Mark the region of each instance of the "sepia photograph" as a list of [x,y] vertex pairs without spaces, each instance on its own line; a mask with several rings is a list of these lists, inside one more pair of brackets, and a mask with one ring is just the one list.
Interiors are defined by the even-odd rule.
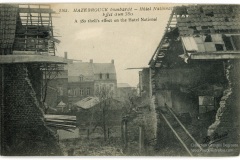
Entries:
[[193,157],[228,157],[239,156],[240,146],[240,4],[140,3],[40,3],[6,3],[0,2],[0,119],[0,156],[160,156]]

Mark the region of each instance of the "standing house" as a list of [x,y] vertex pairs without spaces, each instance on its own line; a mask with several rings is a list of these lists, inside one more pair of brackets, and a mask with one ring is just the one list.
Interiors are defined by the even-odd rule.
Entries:
[[116,71],[115,69],[114,60],[111,61],[111,63],[93,63],[91,59],[90,62],[92,64],[94,76],[94,92],[95,96],[98,96],[102,91],[106,91],[108,95],[114,96],[116,95],[117,81]]
[[113,95],[115,94],[117,81],[116,77],[116,73],[115,69],[114,62],[110,63],[94,63],[91,59],[90,62],[75,62],[68,64],[68,102],[72,104],[84,98],[91,96],[99,96],[103,90],[106,90],[109,94]]
[[[238,70],[240,54],[240,35],[239,12],[240,6],[232,5],[192,5],[188,6],[180,6],[174,7],[169,20],[164,34],[158,46],[149,63],[149,72],[145,76],[149,75],[150,89],[150,96],[154,96],[156,105],[163,113],[166,107],[171,108],[180,118],[182,114],[188,117],[188,121],[195,120],[198,122],[194,124],[200,129],[196,135],[202,135],[199,140],[205,136],[210,136],[216,133],[221,134],[227,131],[237,129],[233,132],[229,133],[228,143],[234,142],[239,132],[237,128],[239,120],[239,105],[237,98],[233,99],[239,93],[239,77]],[[201,124],[201,126],[196,125]]]
[[93,96],[94,94],[94,79],[93,70],[91,64],[87,62],[74,62],[69,64],[68,65],[68,99],[69,103],[73,104],[78,101],[89,96]]
[[50,74],[52,70],[62,70],[62,67],[65,62],[63,58],[57,57],[55,55],[55,42],[60,42],[53,36],[52,15],[54,13],[49,5],[36,5],[38,4],[18,5],[0,4],[0,19],[1,23],[0,28],[0,68],[1,90],[0,94],[1,114],[1,154],[6,155],[60,155],[62,154],[54,134],[49,129],[43,120],[44,101],[43,88],[46,87],[43,82],[42,77],[43,74]]

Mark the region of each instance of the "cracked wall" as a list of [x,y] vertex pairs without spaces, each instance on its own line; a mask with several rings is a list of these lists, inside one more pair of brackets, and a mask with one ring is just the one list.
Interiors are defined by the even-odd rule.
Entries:
[[[240,86],[239,81],[240,83],[240,75],[239,71],[240,65],[240,61],[238,60],[228,60],[226,63],[225,67],[225,71],[226,77],[228,81],[228,85],[224,91],[222,98],[221,96],[220,106],[218,109],[216,114],[214,123],[209,126],[208,131],[208,136],[210,136],[212,141],[216,140],[217,135],[225,135],[227,136],[222,139],[220,139],[217,143],[224,144],[233,145],[228,147],[233,151],[227,154],[230,155],[239,155],[240,145],[239,138],[240,140],[240,131],[239,126],[240,118],[239,120],[240,110],[239,106],[240,102],[239,97]],[[210,148],[214,148],[211,145]]]

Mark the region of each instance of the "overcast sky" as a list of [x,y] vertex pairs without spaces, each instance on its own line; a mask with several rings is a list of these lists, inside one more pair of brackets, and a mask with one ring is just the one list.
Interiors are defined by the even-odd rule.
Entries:
[[[171,10],[163,9],[164,10],[153,11],[153,7],[170,7],[162,4],[112,4],[111,6],[108,4],[55,4],[51,7],[57,12],[61,9],[66,9],[69,11],[57,14],[58,18],[54,18],[53,22],[55,35],[62,42],[57,45],[57,49],[56,56],[64,56],[64,51],[68,51],[68,58],[82,60],[83,62],[87,62],[91,59],[97,63],[106,63],[111,62],[111,58],[115,60],[115,65],[117,73],[117,79],[118,83],[128,83],[132,86],[137,86],[139,80],[138,74],[139,70],[126,70],[126,68],[137,67],[144,67],[148,66],[148,63],[162,37],[163,32],[166,26]],[[108,13],[117,13],[115,12],[109,12],[110,8],[121,8],[132,8],[134,16],[116,16],[106,17],[111,19],[132,18],[157,18],[157,21],[127,22],[120,22],[110,23],[106,22],[94,23],[79,23],[80,19],[104,19],[103,12],[73,12],[74,8],[80,9],[83,8],[108,8]],[[151,11],[139,11],[140,7],[151,7]],[[78,23],[75,23],[76,19]],[[117,12],[120,13],[126,13],[122,12]]]

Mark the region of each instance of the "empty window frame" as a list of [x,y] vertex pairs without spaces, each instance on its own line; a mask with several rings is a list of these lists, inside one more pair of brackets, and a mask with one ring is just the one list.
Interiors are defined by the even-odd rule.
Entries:
[[83,94],[83,89],[81,89],[79,91],[81,97]]
[[87,88],[86,91],[86,95],[90,95],[90,88]]

